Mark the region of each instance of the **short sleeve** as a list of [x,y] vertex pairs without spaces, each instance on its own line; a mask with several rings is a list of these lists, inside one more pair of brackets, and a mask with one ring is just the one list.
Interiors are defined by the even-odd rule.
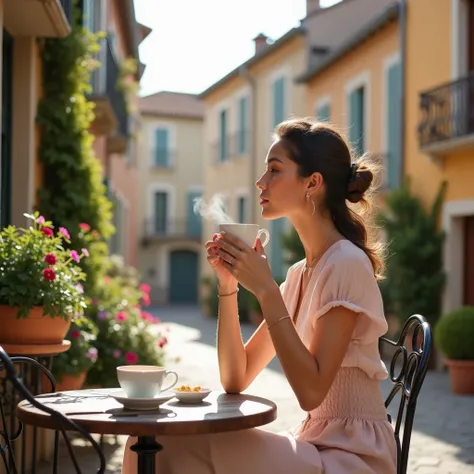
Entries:
[[365,343],[372,342],[387,332],[387,324],[384,314],[382,297],[370,262],[366,256],[352,255],[345,257],[327,261],[316,282],[311,303],[312,321],[313,328],[318,319],[335,307],[341,306],[358,313],[358,318],[354,333],[353,339]]

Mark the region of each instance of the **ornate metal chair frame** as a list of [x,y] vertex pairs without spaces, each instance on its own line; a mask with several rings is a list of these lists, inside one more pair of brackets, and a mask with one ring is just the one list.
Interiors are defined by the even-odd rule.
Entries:
[[[408,461],[411,437],[418,396],[424,381],[432,348],[432,333],[430,325],[423,316],[416,314],[408,318],[403,326],[397,341],[392,341],[384,337],[380,338],[382,342],[397,348],[390,365],[389,374],[393,387],[385,402],[386,409],[400,391],[400,400],[394,429],[397,448],[397,474],[406,474]],[[412,350],[408,351],[404,344],[407,337],[413,330],[411,340]],[[400,429],[403,422],[403,438],[400,438]],[[389,422],[392,423],[392,417],[388,415]],[[396,368],[401,362],[401,367]]]
[[[106,467],[106,461],[101,447],[87,431],[60,413],[38,401],[26,387],[21,376],[17,371],[14,364],[28,364],[46,376],[52,387],[52,392],[56,392],[56,385],[53,375],[43,364],[29,357],[19,356],[10,357],[0,345],[0,370],[4,370],[6,374],[6,381],[12,385],[14,398],[16,392],[18,400],[26,400],[35,407],[49,414],[57,426],[54,438],[53,469],[53,474],[58,474],[59,433],[61,433],[77,474],[82,474],[67,432],[77,432],[92,445],[99,458],[99,467],[96,474],[104,474]],[[15,433],[9,433],[7,425],[7,415],[4,410],[3,401],[6,394],[0,392],[0,455],[4,463],[7,474],[19,474],[18,466],[14,456],[14,442],[19,439],[23,431],[23,425],[20,421],[18,428]],[[6,389],[6,383],[3,388]]]

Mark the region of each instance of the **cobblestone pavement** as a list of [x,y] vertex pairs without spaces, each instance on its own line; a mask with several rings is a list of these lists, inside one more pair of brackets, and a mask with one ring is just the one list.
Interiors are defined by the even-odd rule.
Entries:
[[[474,473],[474,396],[456,396],[451,392],[447,373],[429,372],[419,398],[410,450],[409,474],[461,474]],[[168,351],[169,357],[168,368],[178,371],[181,383],[203,384],[218,389],[220,388],[215,350],[215,321],[203,318],[196,308],[164,308],[153,311],[170,327]],[[299,423],[304,417],[276,359],[266,370],[256,379],[246,392],[272,399],[278,405],[278,419],[263,429],[275,432],[290,428]],[[107,474],[119,474],[125,437],[113,438],[106,438],[104,448],[108,461]],[[91,448],[79,443],[78,448],[83,472],[92,473],[97,465]],[[59,470],[61,474],[74,474],[64,453]],[[244,339],[250,335],[253,328],[244,324],[242,330]],[[386,395],[390,388],[389,381],[383,383],[383,390]],[[49,472],[44,465],[37,474],[45,474]],[[175,361],[178,356],[181,360]]]

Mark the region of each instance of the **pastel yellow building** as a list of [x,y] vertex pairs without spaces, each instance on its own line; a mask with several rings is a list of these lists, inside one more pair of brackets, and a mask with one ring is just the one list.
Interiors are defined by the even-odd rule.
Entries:
[[202,196],[203,186],[202,154],[203,148],[203,105],[195,95],[170,92],[160,92],[140,99],[141,125],[138,142],[138,174],[139,186],[136,218],[137,236],[138,268],[143,278],[152,288],[153,304],[179,303],[198,303],[199,261],[202,234],[201,219],[193,212],[194,200]]
[[442,213],[441,225],[445,233],[444,267],[448,277],[443,300],[443,310],[446,312],[464,305],[474,305],[474,111],[473,99],[474,83],[474,25],[469,19],[474,17],[474,3],[466,0],[434,2],[427,0],[407,0],[406,37],[405,99],[406,109],[404,135],[404,165],[406,175],[410,177],[413,188],[426,202],[431,202],[444,179],[447,183],[447,193]]

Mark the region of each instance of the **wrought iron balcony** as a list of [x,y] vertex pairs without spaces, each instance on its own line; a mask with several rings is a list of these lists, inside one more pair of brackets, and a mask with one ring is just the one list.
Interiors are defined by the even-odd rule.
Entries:
[[155,241],[173,240],[179,238],[184,239],[188,239],[197,241],[201,241],[202,231],[202,224],[201,217],[197,216],[191,216],[193,217],[168,219],[164,218],[147,219],[144,224],[143,241],[145,245]]
[[436,151],[438,149],[444,151],[450,148],[455,148],[467,140],[474,139],[474,74],[421,93],[419,101],[421,117],[418,128],[419,142],[421,148]]
[[233,134],[227,135],[224,142],[218,141],[211,145],[211,154],[213,162],[221,163],[233,158],[250,154],[251,150],[251,141],[252,137],[250,131],[245,130],[241,131],[238,131]]

